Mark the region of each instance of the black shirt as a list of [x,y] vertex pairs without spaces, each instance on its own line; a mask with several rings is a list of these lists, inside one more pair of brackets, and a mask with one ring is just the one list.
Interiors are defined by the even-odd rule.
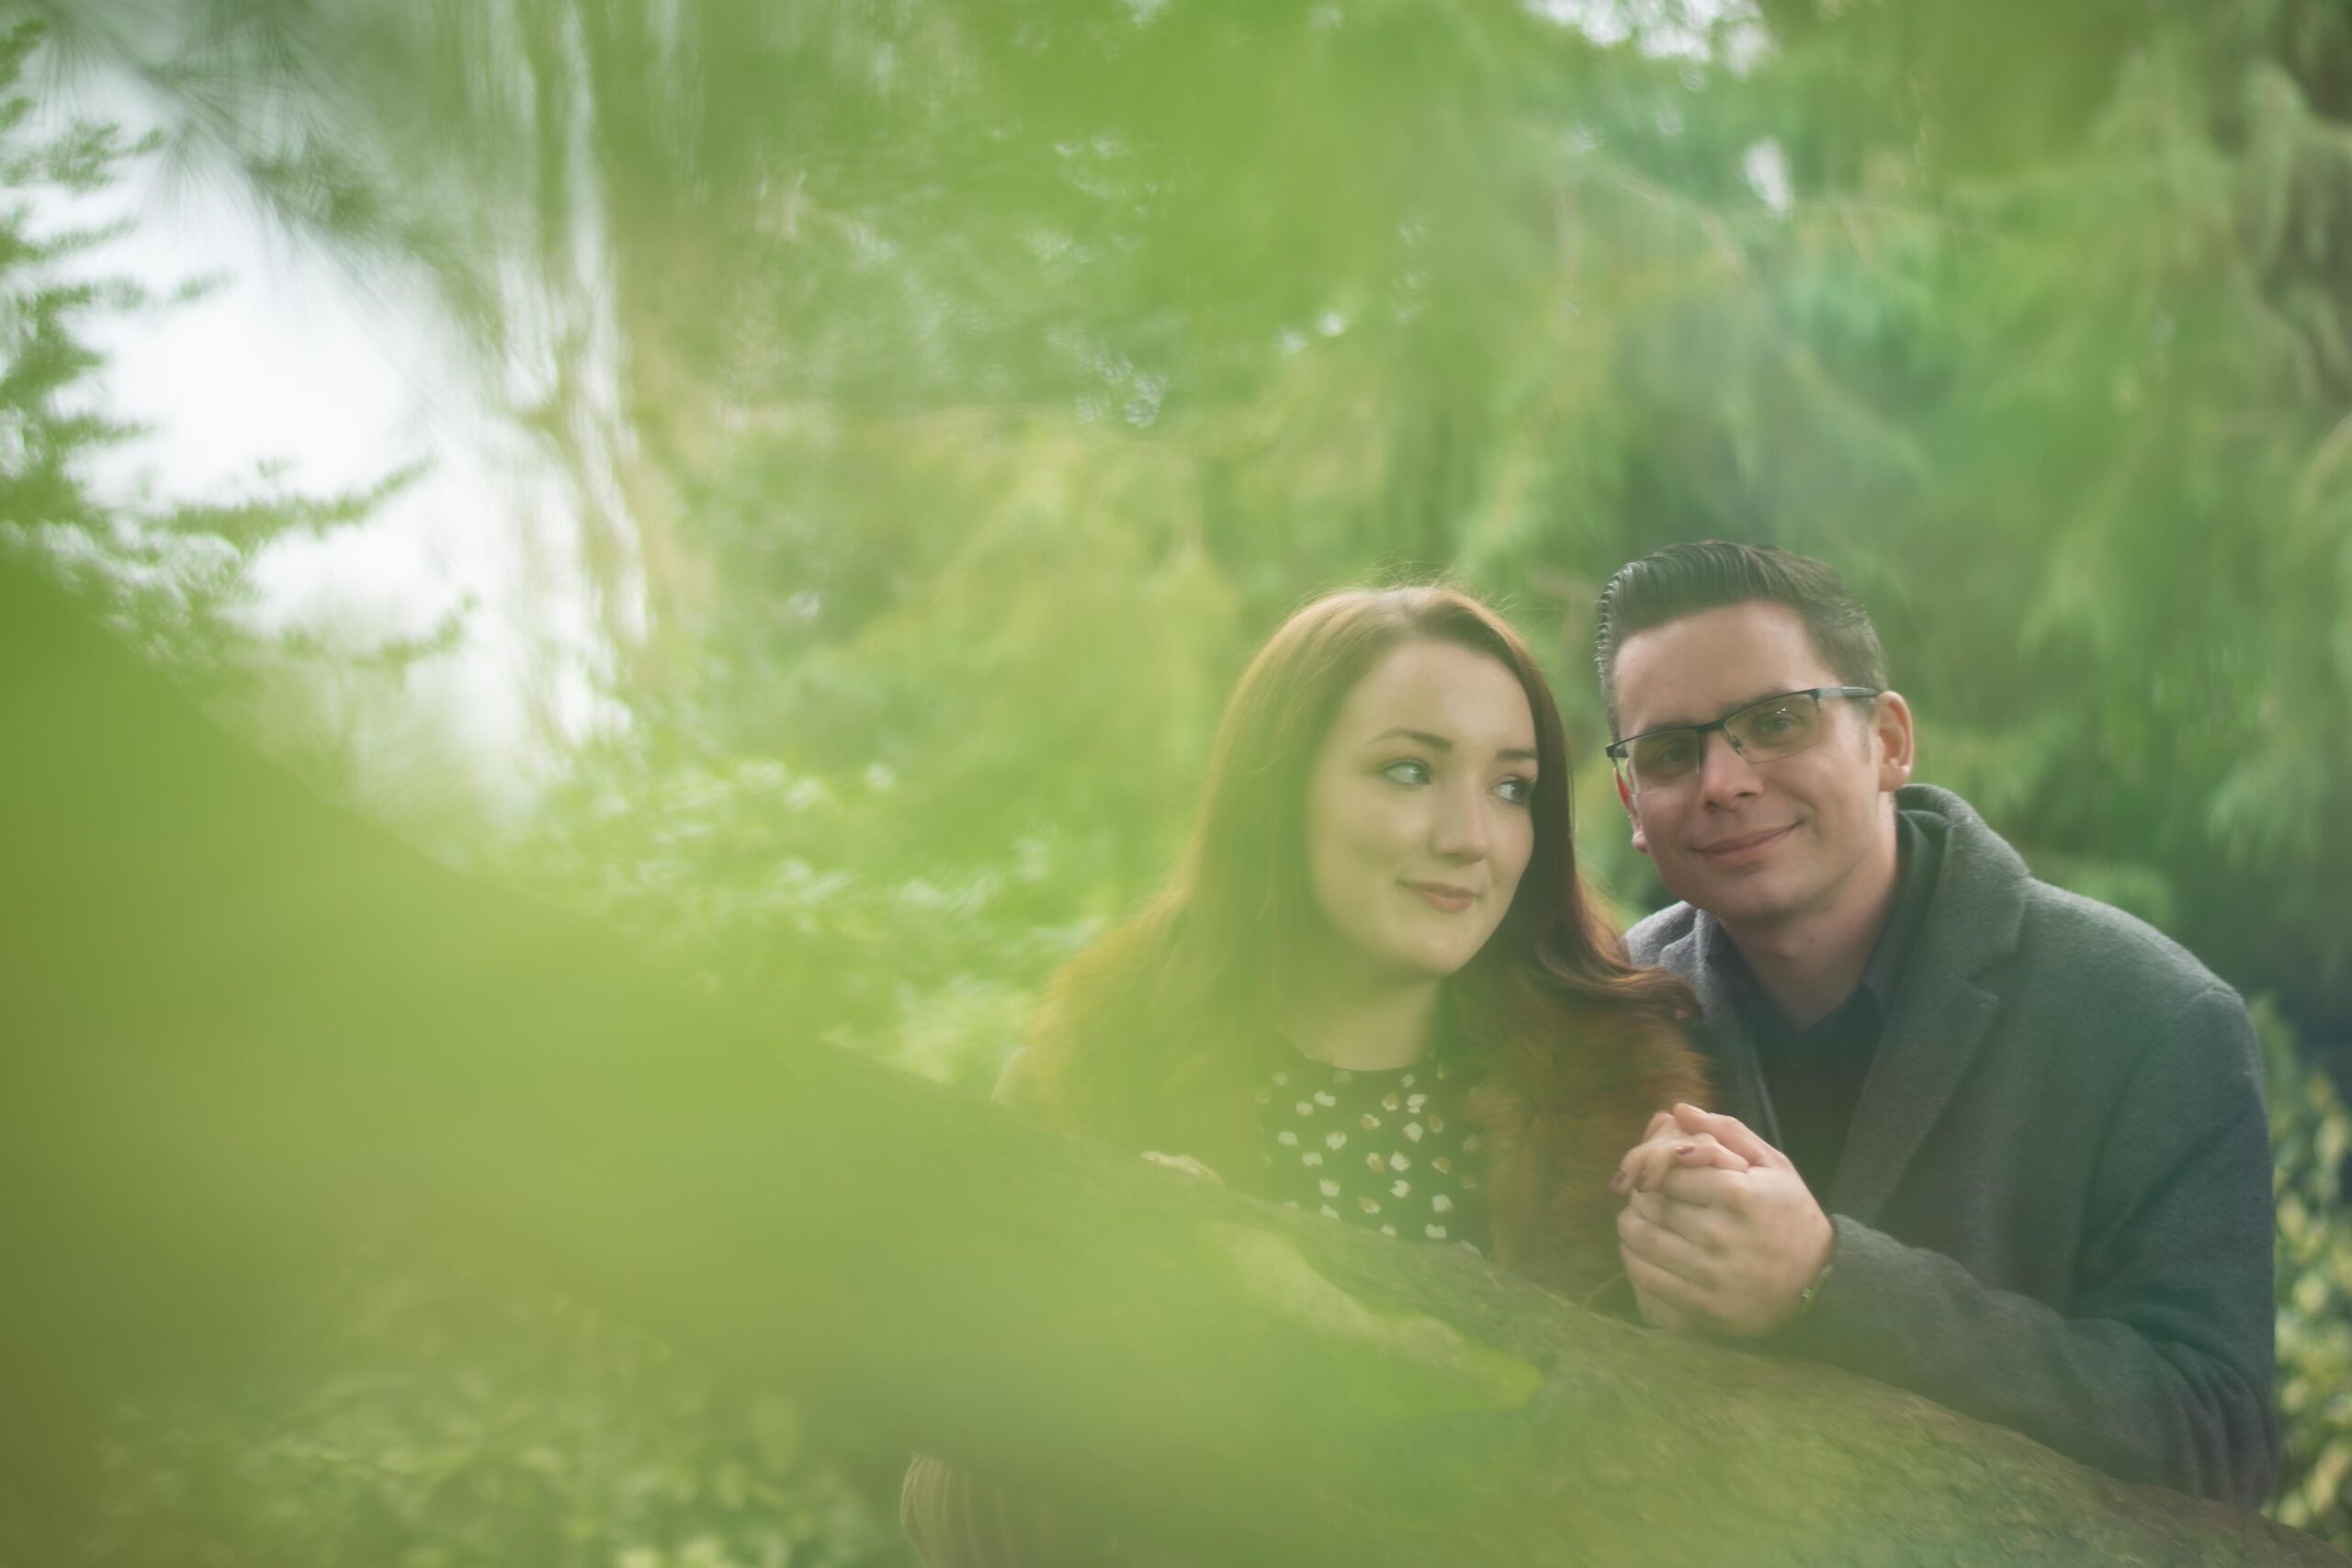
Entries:
[[1788,1155],[1816,1198],[1825,1200],[1838,1168],[1852,1117],[1928,908],[1940,858],[1939,845],[1910,811],[1898,814],[1899,872],[1895,903],[1852,994],[1807,1029],[1798,1029],[1764,991],[1729,941],[1714,950],[1731,982],[1730,989],[1756,1046],[1772,1125],[1759,1129]]
[[1269,1195],[1283,1203],[1405,1240],[1462,1244],[1483,1253],[1488,1245],[1487,1214],[1479,1180],[1483,1168],[1483,1141],[1464,1109],[1469,1073],[1454,1051],[1445,1048],[1407,1067],[1376,1071],[1339,1069],[1293,1050],[1257,1095]]

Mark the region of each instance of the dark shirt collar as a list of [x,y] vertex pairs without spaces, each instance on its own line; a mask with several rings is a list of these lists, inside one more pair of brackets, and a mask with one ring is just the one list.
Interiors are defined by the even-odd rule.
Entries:
[[[1867,961],[1855,990],[1804,1034],[1810,1035],[1863,1002],[1877,1023],[1887,1018],[1930,903],[1940,857],[1939,845],[1909,811],[1897,811],[1898,881],[1894,904]],[[1760,987],[1728,935],[1708,945],[1707,959],[1732,978],[1742,1007],[1758,1021],[1770,1021],[1773,1036],[1791,1038],[1800,1035]]]
[[1894,1002],[1895,992],[1915,947],[1934,887],[1940,852],[1912,813],[1898,811],[1898,886],[1895,903],[1859,983],[1871,992],[1883,1018]]

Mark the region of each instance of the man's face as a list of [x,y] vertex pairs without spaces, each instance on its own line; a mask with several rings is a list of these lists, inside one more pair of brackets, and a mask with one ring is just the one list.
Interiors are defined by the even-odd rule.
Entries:
[[[1736,928],[1763,929],[1837,909],[1844,900],[1878,898],[1893,876],[1895,834],[1883,797],[1908,779],[1911,761],[1910,717],[1901,697],[1886,693],[1873,703],[1831,699],[1821,740],[1806,750],[1759,764],[1741,757],[1720,731],[1708,735],[1698,771],[1664,786],[1619,791],[1633,822],[1634,847],[1652,858],[1668,890]],[[1634,635],[1619,649],[1614,676],[1621,734],[1629,737],[1670,726],[1703,724],[1776,694],[1844,683],[1815,645],[1795,611],[1764,601],[1708,610]]]

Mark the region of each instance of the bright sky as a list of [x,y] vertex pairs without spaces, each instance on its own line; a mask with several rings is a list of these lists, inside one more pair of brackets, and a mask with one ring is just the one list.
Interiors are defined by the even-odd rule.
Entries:
[[[611,654],[582,558],[580,509],[545,448],[495,412],[484,367],[469,362],[423,287],[356,278],[344,260],[266,216],[232,174],[148,170],[97,200],[50,204],[60,222],[130,215],[134,232],[92,254],[91,271],[131,276],[161,293],[194,276],[222,276],[226,286],[198,302],[110,324],[96,341],[110,356],[102,378],[105,409],[153,431],[92,475],[103,496],[222,500],[255,493],[264,465],[282,465],[283,486],[317,494],[364,485],[422,459],[429,471],[367,524],[325,540],[295,540],[269,549],[254,568],[266,625],[303,627],[354,650],[432,629],[455,609],[468,607],[463,647],[409,672],[406,705],[374,751],[390,774],[406,760],[396,751],[447,740],[492,805],[510,809],[528,802],[535,774],[569,741],[617,720],[616,707],[598,694]],[[1633,36],[1651,54],[1703,56],[1710,28],[1754,28],[1748,0],[1527,0],[1533,7],[1608,44]],[[143,126],[158,110],[128,78],[94,78],[47,98],[45,109]],[[1758,143],[1745,169],[1762,200],[1784,209],[1787,176],[1776,145]],[[618,621],[636,625],[642,606],[623,604]],[[510,382],[527,378],[527,366],[505,367]],[[612,366],[590,364],[584,373],[608,378]]]
[[[110,360],[101,378],[106,412],[150,425],[152,434],[107,459],[91,477],[104,497],[221,500],[262,491],[261,469],[281,464],[284,488],[320,494],[367,484],[408,463],[428,462],[426,474],[367,523],[327,538],[273,546],[254,566],[266,625],[304,627],[356,649],[424,632],[469,603],[462,648],[410,671],[400,745],[447,740],[495,807],[521,806],[558,738],[576,739],[613,716],[595,679],[608,660],[580,558],[577,510],[545,451],[493,409],[487,389],[422,286],[359,279],[343,258],[288,232],[229,177],[148,170],[98,198],[48,203],[53,221],[90,222],[129,213],[134,231],[90,254],[87,272],[130,276],[161,293],[196,276],[222,276],[226,285],[198,300],[110,321],[91,338]],[[67,106],[82,113],[138,121],[136,91],[100,84]]]

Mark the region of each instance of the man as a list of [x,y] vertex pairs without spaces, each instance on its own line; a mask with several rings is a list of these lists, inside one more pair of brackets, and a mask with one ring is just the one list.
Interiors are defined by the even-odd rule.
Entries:
[[2256,1042],[2242,1001],[2180,947],[2122,912],[2034,881],[2018,854],[1955,795],[1914,784],[1912,714],[1888,684],[1871,623],[1828,566],[1776,549],[1718,542],[1673,547],[1623,568],[1601,596],[1598,652],[1632,840],[1681,902],[1643,921],[1629,938],[1635,959],[1678,973],[1698,994],[1722,1114],[1678,1107],[1622,1169],[1621,1251],[1645,1314],[1662,1325],[1723,1334],[1874,1377],[2025,1434],[2110,1473],[2253,1506],[2275,1479],[2270,1161]]

